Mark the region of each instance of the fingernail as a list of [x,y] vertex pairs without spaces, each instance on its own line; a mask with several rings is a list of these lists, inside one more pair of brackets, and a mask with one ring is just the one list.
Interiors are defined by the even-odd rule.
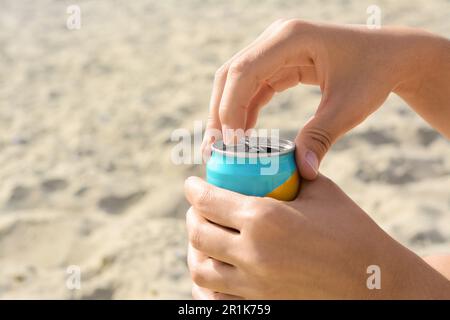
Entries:
[[305,160],[307,163],[314,171],[316,173],[318,172],[319,162],[317,157],[315,153],[309,150],[308,150],[305,155]]

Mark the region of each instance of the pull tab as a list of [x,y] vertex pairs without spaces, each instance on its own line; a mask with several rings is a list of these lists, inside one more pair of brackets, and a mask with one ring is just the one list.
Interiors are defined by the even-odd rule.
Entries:
[[270,139],[269,138],[251,137],[245,137],[244,143],[245,145],[245,151],[251,153],[264,153],[264,154],[268,153],[277,152],[280,150],[279,146],[273,146]]

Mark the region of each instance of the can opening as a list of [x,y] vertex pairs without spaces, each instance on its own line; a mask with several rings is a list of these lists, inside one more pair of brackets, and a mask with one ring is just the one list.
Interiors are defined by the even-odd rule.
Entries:
[[213,151],[224,154],[241,157],[268,156],[276,156],[292,152],[295,150],[295,144],[291,141],[283,139],[273,139],[265,137],[244,137],[239,143],[232,145],[225,145],[222,140],[217,140],[212,147]]

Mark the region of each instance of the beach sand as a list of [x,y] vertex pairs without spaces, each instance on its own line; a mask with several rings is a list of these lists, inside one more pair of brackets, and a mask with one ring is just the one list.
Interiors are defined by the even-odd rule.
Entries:
[[[180,127],[193,131],[194,120],[205,120],[214,71],[233,54],[249,43],[272,22],[278,18],[291,17],[330,22],[364,24],[367,18],[366,9],[373,1],[346,0],[338,1],[203,1],[197,0],[171,1],[112,1],[0,0],[0,298],[114,299],[143,298],[147,299],[190,298],[191,284],[186,264],[186,234],[184,218],[188,206],[183,196],[183,180],[190,175],[205,175],[202,165],[173,165],[170,156],[174,144],[170,138],[172,131]],[[321,171],[332,179],[385,230],[397,240],[420,255],[450,251],[450,144],[415,114],[397,96],[391,96],[381,109],[336,144],[324,161]],[[318,105],[321,94],[319,88],[302,86],[278,95],[263,111],[257,126],[261,128],[281,128],[284,137],[293,138]],[[382,11],[382,23],[420,27],[450,38],[450,1],[397,0],[377,2]],[[67,30],[67,5],[78,4],[81,9],[81,30]],[[76,291],[68,285],[70,265],[81,270],[81,289]]]

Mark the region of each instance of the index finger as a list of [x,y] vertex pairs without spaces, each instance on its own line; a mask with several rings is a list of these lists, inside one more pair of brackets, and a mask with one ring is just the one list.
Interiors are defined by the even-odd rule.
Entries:
[[247,197],[243,195],[227,190],[219,188],[207,183],[198,177],[189,177],[185,182],[185,194],[187,199],[190,203],[202,216],[211,221],[222,226],[240,231],[243,223],[243,216],[240,210]]
[[219,110],[219,116],[224,136],[225,143],[232,143],[235,138],[230,130],[245,129],[247,114],[247,107],[255,91],[259,85],[269,78],[283,67],[288,66],[309,66],[313,65],[310,51],[306,39],[307,28],[305,22],[293,21],[285,22],[283,27],[278,29],[273,36],[257,44],[247,51],[234,61],[230,67],[223,92]]
[[219,116],[219,107],[227,77],[229,67],[235,59],[236,59],[255,45],[267,38],[274,29],[284,22],[284,19],[279,19],[273,23],[248,46],[238,52],[221,67],[216,71],[209,106],[209,113],[206,127],[205,136],[203,140],[201,149],[203,150],[206,155],[210,152],[209,147],[209,143],[215,142],[210,140],[216,136],[212,134],[209,136],[208,131],[215,129],[220,130],[222,129]]

